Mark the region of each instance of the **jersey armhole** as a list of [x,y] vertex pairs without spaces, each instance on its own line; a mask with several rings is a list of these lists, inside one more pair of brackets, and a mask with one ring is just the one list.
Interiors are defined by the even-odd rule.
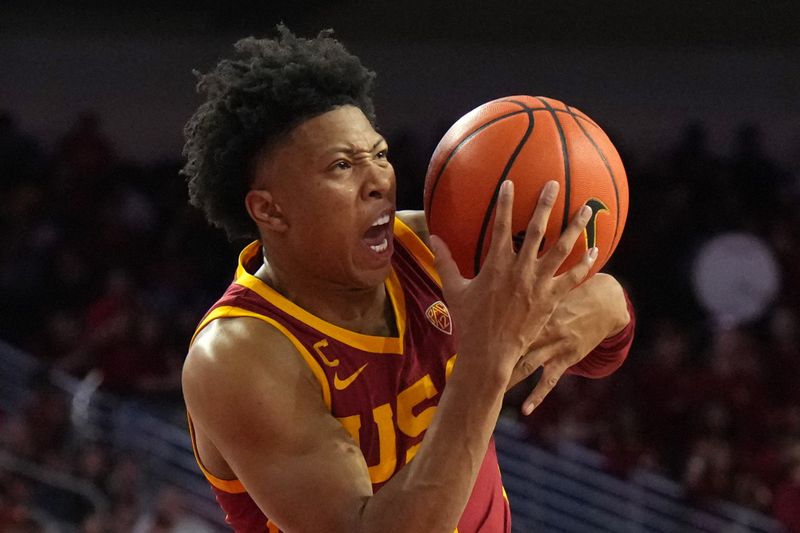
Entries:
[[238,494],[245,493],[246,490],[240,480],[236,478],[229,480],[222,479],[215,476],[207,470],[200,457],[196,442],[195,432],[191,416],[187,410],[187,419],[193,453],[197,464],[204,476],[211,485],[217,489],[232,494]]

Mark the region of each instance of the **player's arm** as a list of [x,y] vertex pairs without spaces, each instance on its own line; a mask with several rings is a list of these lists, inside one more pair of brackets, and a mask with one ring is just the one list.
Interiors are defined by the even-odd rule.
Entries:
[[417,457],[373,495],[368,469],[359,447],[327,409],[320,386],[292,344],[279,332],[257,319],[241,318],[215,321],[198,336],[185,363],[183,379],[185,399],[197,433],[202,433],[211,441],[263,512],[283,531],[290,533],[309,532],[401,532],[416,531],[452,533],[470,494],[498,414],[508,375],[490,364],[477,369],[468,349],[452,374]]
[[238,318],[212,322],[197,337],[186,360],[183,375],[184,397],[196,431],[207,437],[265,514],[286,532],[337,531],[356,531],[360,511],[372,493],[367,467],[359,449],[341,425],[329,412],[323,400],[321,387],[290,341],[270,325],[253,318]]
[[[566,373],[591,378],[600,378],[608,376],[617,370],[624,362],[627,357],[633,342],[635,330],[636,319],[633,305],[626,292],[622,289],[622,298],[619,298],[619,283],[612,278],[611,282],[615,284],[617,288],[612,299],[601,298],[599,307],[607,310],[608,315],[617,317],[616,324],[625,324],[621,329],[613,328],[613,333],[609,334],[590,352],[577,363],[569,367]],[[597,316],[605,311],[596,311]]]
[[619,282],[610,275],[598,273],[571,291],[559,304],[539,336],[515,368],[510,385],[515,385],[535,372],[539,367],[543,367],[543,375],[522,406],[523,414],[529,414],[553,388],[563,374],[575,374],[594,378],[605,377],[619,368],[627,356],[633,338],[634,318],[632,306]]

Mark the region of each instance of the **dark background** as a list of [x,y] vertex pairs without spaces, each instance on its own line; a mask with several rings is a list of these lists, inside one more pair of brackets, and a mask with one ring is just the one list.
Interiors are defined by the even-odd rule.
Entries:
[[[239,243],[229,243],[187,204],[181,168],[182,126],[199,103],[191,69],[208,70],[244,35],[273,36],[280,20],[304,37],[328,27],[379,76],[376,97],[379,128],[387,135],[398,178],[400,208],[421,207],[421,184],[432,148],[453,120],[487,100],[513,94],[547,95],[579,108],[603,126],[623,156],[630,187],[630,211],[625,234],[608,268],[626,286],[637,310],[637,336],[628,361],[616,375],[602,380],[565,379],[527,422],[527,438],[544,447],[570,439],[603,453],[608,471],[625,478],[637,466],[680,481],[692,506],[725,499],[773,516],[800,532],[800,220],[796,206],[800,197],[800,1],[680,1],[332,2],[321,5],[297,2],[54,2],[7,0],[0,5],[0,338],[33,353],[43,366],[82,378],[94,369],[105,375],[100,389],[131,400],[173,410],[183,425],[180,370],[193,327],[231,279]],[[121,506],[109,519],[71,507],[62,517],[75,523],[95,519],[122,525],[126,511],[147,512],[140,495],[114,492],[112,473],[127,463],[109,459],[120,451],[102,443],[88,448],[34,382],[23,409],[0,408],[0,444],[19,456],[89,479]],[[761,317],[735,327],[722,327],[698,305],[690,284],[692,260],[708,239],[728,230],[755,234],[775,256],[783,286]],[[24,510],[52,506],[47,498],[13,488],[24,482],[0,471],[0,524],[9,519],[3,498]],[[83,468],[95,453],[110,457],[100,471]],[[66,412],[69,399],[62,395],[56,403]],[[510,395],[510,413],[521,398]]]
[[322,28],[333,28],[342,41],[380,75],[377,96],[379,124],[385,131],[410,130],[426,147],[442,127],[481,102],[508,94],[548,95],[582,109],[605,127],[620,144],[634,144],[642,157],[658,151],[678,136],[683,126],[692,119],[706,122],[711,145],[721,153],[731,149],[733,131],[744,121],[760,124],[770,154],[794,164],[799,154],[800,92],[800,5],[796,2],[701,1],[649,2],[622,1],[496,2],[299,2],[53,2],[6,0],[0,7],[0,105],[14,110],[24,127],[51,142],[68,127],[82,108],[94,108],[103,118],[104,128],[123,154],[141,160],[174,156],[181,148],[180,128],[199,101],[193,95],[191,69],[209,70],[220,57],[230,55],[233,41],[245,35],[268,36],[280,20],[300,35],[312,35]]

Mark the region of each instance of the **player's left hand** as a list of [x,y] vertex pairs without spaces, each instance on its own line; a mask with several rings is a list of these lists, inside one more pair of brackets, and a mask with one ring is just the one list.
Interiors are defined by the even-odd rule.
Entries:
[[570,291],[561,301],[537,338],[526,354],[522,356],[514,368],[510,384],[516,384],[534,373],[538,368],[543,367],[543,372],[537,384],[522,405],[522,413],[528,415],[538,406],[570,367],[578,363],[605,339],[614,335],[624,329],[630,319],[623,289],[614,277],[606,274],[598,273]]

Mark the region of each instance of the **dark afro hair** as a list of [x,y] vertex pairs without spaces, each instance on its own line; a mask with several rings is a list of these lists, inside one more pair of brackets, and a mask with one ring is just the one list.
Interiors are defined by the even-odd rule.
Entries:
[[231,240],[258,238],[258,232],[245,207],[244,199],[252,183],[254,162],[257,156],[300,123],[343,105],[353,105],[361,109],[374,125],[374,110],[371,95],[375,75],[333,38],[331,30],[321,31],[315,39],[298,38],[281,24],[276,39],[245,38],[234,44],[240,58],[221,60],[214,70],[206,74],[195,73],[199,79],[197,90],[207,98],[190,119],[184,129],[186,141],[183,152],[187,161],[181,172],[187,177],[190,203],[203,210],[209,222],[224,229]]

